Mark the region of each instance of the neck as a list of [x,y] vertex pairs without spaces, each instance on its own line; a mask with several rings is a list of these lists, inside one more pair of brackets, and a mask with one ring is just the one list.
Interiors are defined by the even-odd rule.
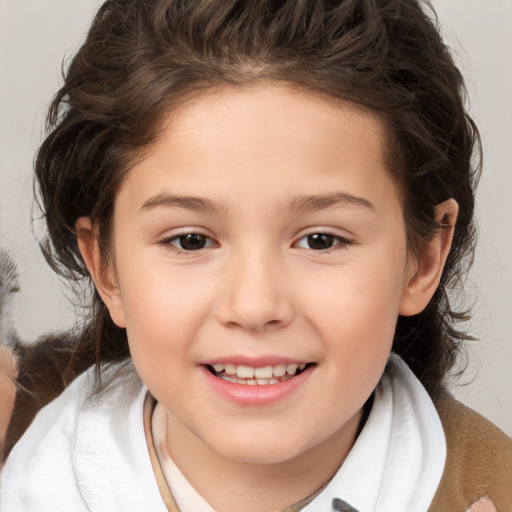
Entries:
[[360,411],[329,438],[289,460],[267,463],[258,463],[230,459],[217,453],[191,432],[171,414],[167,413],[167,449],[170,456],[190,483],[207,502],[219,512],[237,512],[243,509],[258,512],[269,512],[280,511],[293,504],[306,498],[325,485],[335,474],[348,454],[355,440],[362,415]]

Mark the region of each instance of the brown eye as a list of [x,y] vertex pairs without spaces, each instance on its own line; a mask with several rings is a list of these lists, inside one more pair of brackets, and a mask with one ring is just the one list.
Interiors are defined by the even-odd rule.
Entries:
[[326,232],[317,232],[304,236],[298,240],[294,244],[295,247],[320,252],[324,251],[327,252],[332,249],[344,248],[353,243],[352,241],[340,236]]
[[174,237],[167,242],[172,245],[178,249],[184,251],[197,251],[202,249],[208,246],[212,245],[211,240],[206,236],[199,233],[188,233]]
[[325,250],[329,249],[333,247],[335,241],[335,237],[327,233],[315,233],[307,236],[307,245],[310,249],[317,250]]

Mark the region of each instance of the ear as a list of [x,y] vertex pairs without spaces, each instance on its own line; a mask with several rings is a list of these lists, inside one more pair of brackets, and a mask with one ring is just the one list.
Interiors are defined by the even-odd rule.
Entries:
[[75,226],[80,252],[97,290],[108,309],[113,320],[116,325],[122,328],[126,326],[123,304],[114,268],[111,262],[106,262],[101,253],[98,239],[91,220],[89,217],[81,217],[76,221]]
[[411,265],[401,300],[399,313],[404,316],[410,316],[420,313],[427,305],[438,287],[444,266],[450,250],[458,212],[458,203],[453,199],[449,199],[435,207],[435,219],[441,227],[437,231],[432,238],[421,247],[419,253]]

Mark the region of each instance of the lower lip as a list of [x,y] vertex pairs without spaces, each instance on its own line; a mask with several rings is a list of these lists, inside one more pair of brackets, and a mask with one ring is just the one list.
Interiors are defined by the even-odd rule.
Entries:
[[314,364],[298,375],[284,381],[273,384],[263,385],[255,385],[231,383],[212,374],[205,366],[200,366],[209,385],[216,393],[229,400],[239,405],[246,406],[259,406],[272,404],[283,400],[304,384],[314,369]]

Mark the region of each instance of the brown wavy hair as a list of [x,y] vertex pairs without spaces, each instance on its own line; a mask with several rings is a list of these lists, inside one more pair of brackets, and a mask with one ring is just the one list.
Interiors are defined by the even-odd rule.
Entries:
[[[241,87],[261,81],[288,82],[306,91],[360,104],[378,114],[388,129],[388,168],[398,184],[402,199],[410,249],[417,250],[439,227],[434,220],[434,206],[451,197],[460,205],[453,243],[439,286],[427,308],[416,316],[398,318],[393,349],[404,359],[432,395],[436,394],[467,336],[460,323],[468,316],[451,305],[448,292],[461,282],[471,262],[474,248],[474,191],[480,168],[480,144],[478,131],[465,110],[465,91],[462,77],[442,39],[431,5],[409,0],[107,0],[98,11],[85,41],[65,72],[64,83],[51,104],[48,117],[48,135],[37,155],[35,169],[38,198],[47,223],[48,237],[42,245],[48,262],[59,274],[76,283],[89,277],[78,249],[75,222],[81,216],[90,216],[99,233],[100,247],[107,258],[116,193],[127,171],[158,136],[159,119],[177,104],[208,89],[225,84]],[[130,360],[125,330],[115,326],[98,294],[94,291],[88,326],[71,346],[71,365],[80,369],[84,360],[98,365]]]

